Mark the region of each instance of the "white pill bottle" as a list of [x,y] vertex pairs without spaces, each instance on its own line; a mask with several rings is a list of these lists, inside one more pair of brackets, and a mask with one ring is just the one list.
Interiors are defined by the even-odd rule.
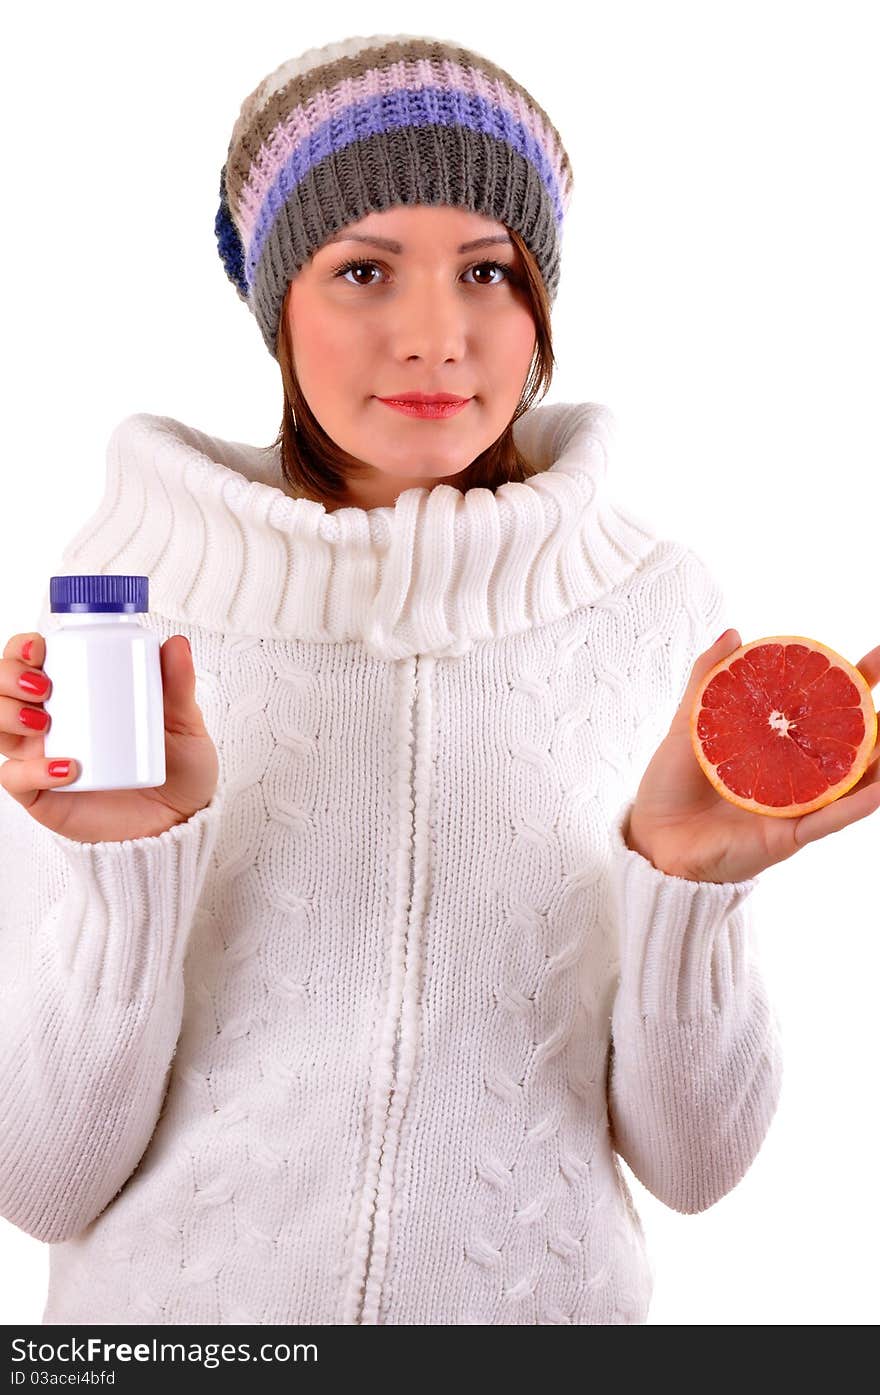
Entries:
[[50,609],[56,624],[46,632],[44,670],[52,683],[51,693],[43,705],[52,720],[45,738],[44,758],[73,757],[80,765],[79,777],[53,792],[66,792],[148,788],[166,783],[164,709],[158,634],[141,624],[138,617],[148,611],[148,576],[119,574],[76,574],[50,577]]

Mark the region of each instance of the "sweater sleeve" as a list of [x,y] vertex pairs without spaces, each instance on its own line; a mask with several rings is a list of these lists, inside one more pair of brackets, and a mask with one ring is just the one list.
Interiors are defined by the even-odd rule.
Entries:
[[626,844],[622,833],[634,800],[629,798],[619,811],[612,825],[611,896],[619,940],[619,982],[613,1006],[608,1089],[608,1103],[613,1145],[645,1187],[668,1207],[685,1214],[706,1210],[738,1184],[758,1153],[778,1104],[782,1077],[781,1029],[763,982],[756,954],[751,901],[757,878],[727,884],[692,881],[664,873]]
[[0,791],[0,1119],[0,1215],[38,1239],[56,1243],[76,1234],[99,1215],[138,1165],[158,1121],[183,1012],[183,960],[192,921],[218,828],[222,795],[218,789],[209,806],[157,837],[133,838],[122,843],[78,843],[42,827],[4,791]]
[[0,795],[0,1215],[36,1238],[50,1243],[73,1237],[101,1213],[136,1168],[159,1118],[182,1017],[184,954],[218,828],[223,797],[219,786],[209,806],[159,836],[88,844],[70,840],[39,825],[3,790]]
[[[607,1096],[613,1146],[643,1185],[672,1210],[690,1214],[708,1209],[736,1186],[756,1157],[778,1105],[782,1080],[782,1031],[761,974],[752,906],[758,878],[726,883],[692,881],[664,873],[626,843],[623,832],[635,800],[633,795],[620,806],[611,824],[610,900],[619,974],[612,1010]],[[723,590],[705,559],[688,547],[678,566],[647,569],[643,586],[632,599],[644,631],[672,637],[672,642],[651,650],[654,662],[643,682],[645,705],[640,731],[639,755],[655,750],[683,696],[695,659],[724,627],[729,610]]]
[[[159,836],[84,844],[44,828],[0,787],[0,1215],[39,1240],[55,1243],[75,1235],[99,1215],[137,1167],[159,1119],[182,1021],[185,953],[220,824],[224,800],[222,781],[208,806]],[[161,642],[175,631],[173,622],[152,611],[141,619],[155,628]],[[47,594],[35,628],[45,634],[51,625]]]

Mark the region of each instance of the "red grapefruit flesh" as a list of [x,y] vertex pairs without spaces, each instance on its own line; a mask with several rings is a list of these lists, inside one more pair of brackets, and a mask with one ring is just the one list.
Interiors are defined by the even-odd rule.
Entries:
[[870,687],[859,670],[831,648],[811,638],[794,635],[779,635],[754,640],[733,651],[707,673],[696,695],[690,718],[690,735],[698,762],[718,793],[741,808],[773,817],[799,817],[836,800],[860,780],[869,762],[877,737],[877,718]]

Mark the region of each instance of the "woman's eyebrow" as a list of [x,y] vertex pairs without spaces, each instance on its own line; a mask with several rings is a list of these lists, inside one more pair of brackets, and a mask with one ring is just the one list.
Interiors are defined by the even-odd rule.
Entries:
[[[401,244],[393,240],[376,236],[361,235],[350,233],[342,233],[325,240],[329,243],[355,241],[371,244],[396,253],[400,253],[404,250]],[[464,243],[458,247],[459,253],[478,247],[498,243],[512,244],[512,239],[506,235],[492,235],[483,237]]]

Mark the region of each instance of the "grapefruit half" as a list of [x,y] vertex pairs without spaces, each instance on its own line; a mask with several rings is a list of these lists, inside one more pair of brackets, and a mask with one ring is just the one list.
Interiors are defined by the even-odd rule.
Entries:
[[867,766],[877,738],[877,716],[869,685],[860,671],[834,650],[816,640],[798,635],[777,635],[754,640],[734,650],[707,673],[697,692],[690,716],[690,734],[695,754],[706,776],[721,796],[742,808],[773,817],[797,817],[812,812],[840,797],[859,781]]

